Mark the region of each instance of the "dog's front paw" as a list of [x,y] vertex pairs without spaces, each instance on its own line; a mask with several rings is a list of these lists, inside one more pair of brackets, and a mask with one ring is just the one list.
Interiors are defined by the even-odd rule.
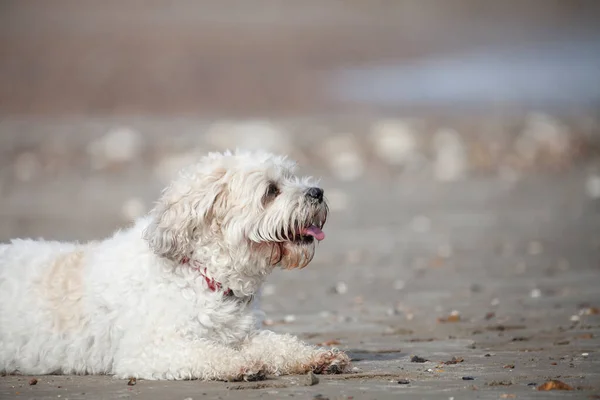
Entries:
[[260,362],[255,362],[245,367],[240,371],[239,380],[248,381],[246,382],[266,380],[267,375],[267,367],[264,363]]
[[319,351],[316,356],[312,364],[312,371],[317,374],[339,374],[344,372],[350,364],[350,359],[347,354],[337,349]]

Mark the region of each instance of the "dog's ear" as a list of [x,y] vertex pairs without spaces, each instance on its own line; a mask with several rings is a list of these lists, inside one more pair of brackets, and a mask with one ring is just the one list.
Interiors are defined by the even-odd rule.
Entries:
[[162,195],[155,207],[150,213],[151,220],[144,232],[144,238],[156,254],[173,260],[180,260],[190,255],[199,236],[209,228],[213,217],[216,203],[225,201],[224,197],[225,185],[224,181],[225,169],[216,169],[208,173],[195,171],[182,173],[179,178],[163,191]]

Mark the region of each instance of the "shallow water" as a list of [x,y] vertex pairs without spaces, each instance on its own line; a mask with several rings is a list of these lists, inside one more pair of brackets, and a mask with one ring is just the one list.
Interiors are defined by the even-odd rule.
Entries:
[[332,93],[340,101],[378,106],[442,106],[473,107],[500,104],[539,108],[590,107],[600,105],[600,33],[588,33],[564,37],[558,40],[539,41],[527,44],[485,47],[466,52],[399,62],[394,64],[377,65],[367,68],[338,70],[332,80]]

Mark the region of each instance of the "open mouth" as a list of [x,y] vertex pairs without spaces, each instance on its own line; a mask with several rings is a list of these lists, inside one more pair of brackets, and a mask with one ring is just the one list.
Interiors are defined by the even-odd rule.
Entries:
[[288,231],[287,233],[282,233],[282,241],[286,241],[296,245],[310,244],[314,242],[315,240],[320,241],[324,240],[325,234],[322,230],[323,223],[310,223],[302,228],[298,228],[292,231]]
[[308,244],[312,243],[316,239],[317,241],[321,241],[325,238],[325,234],[319,226],[315,225],[311,225],[300,230],[299,234],[293,235],[294,239],[293,242],[299,244]]

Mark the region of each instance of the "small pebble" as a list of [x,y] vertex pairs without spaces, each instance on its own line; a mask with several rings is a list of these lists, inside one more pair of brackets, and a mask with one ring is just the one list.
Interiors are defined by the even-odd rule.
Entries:
[[386,311],[386,315],[391,316],[398,315],[400,312],[394,308],[388,308]]
[[335,287],[334,289],[337,294],[344,294],[348,292],[348,287],[346,283],[342,282],[338,282]]
[[470,291],[473,293],[479,293],[483,291],[483,287],[479,284],[475,283],[470,286]]
[[588,357],[589,355],[589,353],[582,353],[581,355],[584,357]]
[[351,370],[351,372],[356,373],[362,372],[362,369],[357,367],[353,367]]
[[470,376],[465,376],[461,378],[463,379],[462,380],[468,381],[475,380],[475,378]]
[[417,149],[417,143],[416,139],[417,133],[413,127],[406,121],[385,119],[377,122],[371,129],[371,139],[373,143],[375,155],[392,165],[404,165],[410,162],[414,155]]
[[309,386],[313,386],[319,383],[319,378],[311,371],[310,370],[306,376],[306,385]]
[[459,134],[455,130],[449,129],[442,129],[434,134],[434,143],[436,154],[434,165],[434,173],[436,178],[440,181],[455,181],[464,177],[467,169],[467,158],[466,149]]
[[433,369],[430,368],[425,371],[427,372],[433,372]]
[[408,380],[404,379],[399,379],[397,383],[399,384],[406,385],[410,383]]
[[498,306],[500,302],[498,298],[494,298],[494,300],[493,298],[490,304],[492,306]]
[[575,322],[576,322],[580,321],[580,317],[577,315],[573,315],[570,317],[570,321]]
[[536,288],[537,289],[533,289],[530,293],[530,297],[533,298],[537,298],[541,297],[541,290]]
[[292,322],[296,321],[296,316],[294,315],[286,315],[284,318],[284,322],[288,323],[292,323]]

